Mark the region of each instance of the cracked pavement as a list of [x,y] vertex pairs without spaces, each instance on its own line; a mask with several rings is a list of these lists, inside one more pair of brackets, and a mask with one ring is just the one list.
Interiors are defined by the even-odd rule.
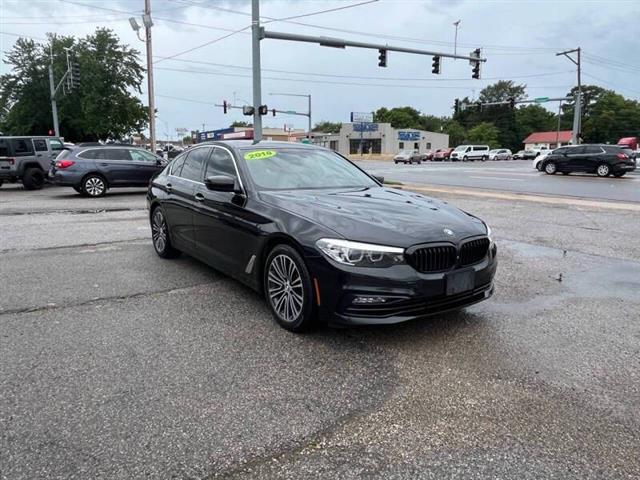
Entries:
[[628,479],[640,477],[640,247],[640,214],[636,212],[444,194],[440,197],[484,218],[493,228],[499,245],[500,263],[494,298],[460,312],[397,326],[337,330],[322,328],[308,335],[294,335],[277,327],[257,294],[187,256],[169,262],[156,257],[151,245],[142,190],[127,190],[94,202],[58,188],[29,193],[5,184],[0,193],[0,479],[171,478],[179,479],[264,478],[487,478]]

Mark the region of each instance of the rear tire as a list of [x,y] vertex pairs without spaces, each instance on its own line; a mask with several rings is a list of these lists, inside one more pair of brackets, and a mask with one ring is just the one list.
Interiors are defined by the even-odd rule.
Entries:
[[44,184],[44,173],[38,168],[27,168],[24,173],[22,177],[22,181],[23,185],[26,190],[38,190],[43,188]]
[[295,249],[288,245],[281,244],[273,248],[269,254],[264,266],[263,283],[266,302],[276,322],[282,327],[293,332],[301,332],[307,330],[313,326],[315,322],[314,294],[311,277],[303,259]]
[[83,179],[82,186],[82,190],[85,195],[95,198],[100,197],[105,195],[107,190],[107,184],[103,177],[99,175],[95,174],[91,174]]
[[546,174],[553,175],[557,172],[557,165],[552,160],[544,165],[544,170]]
[[163,213],[160,207],[156,207],[153,211],[151,218],[152,242],[157,255],[164,259],[174,258],[180,255],[181,252],[173,247],[170,239],[169,228],[167,224]]
[[611,171],[611,169],[609,165],[603,163],[598,166],[596,172],[597,176],[602,177],[606,177],[610,175]]

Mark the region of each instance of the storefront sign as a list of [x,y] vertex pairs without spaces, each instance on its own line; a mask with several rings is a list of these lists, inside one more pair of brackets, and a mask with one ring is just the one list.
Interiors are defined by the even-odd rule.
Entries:
[[398,134],[398,140],[405,141],[419,141],[420,139],[420,132],[406,131],[399,131]]
[[373,122],[373,113],[369,112],[351,112],[351,122],[354,123],[369,123]]
[[378,124],[376,123],[355,123],[354,122],[353,127],[354,132],[373,132],[378,131]]

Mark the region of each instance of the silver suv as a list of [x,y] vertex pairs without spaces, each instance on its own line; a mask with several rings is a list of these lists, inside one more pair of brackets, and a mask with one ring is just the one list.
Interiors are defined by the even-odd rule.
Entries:
[[21,182],[26,190],[35,190],[43,187],[47,172],[51,163],[64,148],[63,142],[58,137],[36,136],[0,136],[0,186],[5,182]]

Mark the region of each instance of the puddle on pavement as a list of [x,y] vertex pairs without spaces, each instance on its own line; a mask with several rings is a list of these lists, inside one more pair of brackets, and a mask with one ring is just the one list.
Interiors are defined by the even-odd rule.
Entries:
[[561,297],[572,296],[595,298],[613,298],[640,301],[640,262],[615,258],[593,255],[557,248],[537,245],[514,241],[501,241],[502,246],[518,256],[526,258],[543,258],[548,260],[557,261],[549,271],[549,278],[555,279],[563,288],[555,293]]

